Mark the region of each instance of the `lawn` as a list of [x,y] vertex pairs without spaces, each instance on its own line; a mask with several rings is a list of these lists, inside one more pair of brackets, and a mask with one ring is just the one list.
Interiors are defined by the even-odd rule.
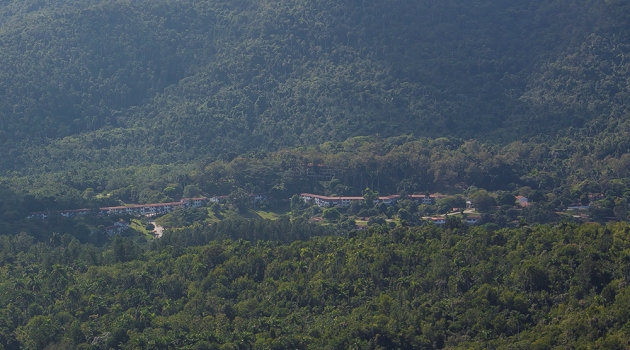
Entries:
[[156,238],[155,237],[152,232],[147,230],[144,225],[141,221],[140,219],[132,219],[130,224],[130,228],[139,233],[143,235],[144,235],[147,240],[152,239]]
[[358,226],[366,226],[368,221],[366,220],[355,220],[355,224]]
[[264,219],[271,220],[276,220],[278,219],[280,215],[277,213],[268,211],[258,210],[254,212],[260,217]]
[[221,221],[225,218],[224,213],[214,213],[209,207],[208,209],[208,218],[204,221],[207,223],[216,223]]
[[249,219],[256,219],[277,220],[279,217],[288,212],[287,208],[284,207],[272,210],[253,209],[249,209],[245,212],[237,213],[231,210],[223,211],[217,214],[213,212],[208,207],[208,219],[206,219],[206,223],[216,223],[221,221],[227,218],[238,217]]

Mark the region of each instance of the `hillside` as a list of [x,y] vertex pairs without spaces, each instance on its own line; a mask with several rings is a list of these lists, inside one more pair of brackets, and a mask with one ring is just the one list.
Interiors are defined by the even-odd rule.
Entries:
[[[338,349],[548,349],[557,348],[624,349],[630,346],[630,113],[630,4],[623,0],[151,0],[0,0],[0,349]],[[126,213],[132,204],[167,210],[142,216]],[[308,200],[325,194],[328,203],[348,204],[330,207]],[[180,200],[188,198],[206,206],[184,208]],[[156,238],[149,232],[157,225],[166,230]]]
[[201,159],[228,158],[253,150],[309,145],[361,135],[377,134],[388,136],[413,133],[417,136],[471,138],[500,143],[538,135],[579,137],[627,129],[628,83],[628,5],[621,1],[466,1],[263,1],[110,1],[74,2],[63,0],[3,1],[0,7],[0,145],[3,155],[0,166],[5,170],[53,171],[71,167],[185,162]]

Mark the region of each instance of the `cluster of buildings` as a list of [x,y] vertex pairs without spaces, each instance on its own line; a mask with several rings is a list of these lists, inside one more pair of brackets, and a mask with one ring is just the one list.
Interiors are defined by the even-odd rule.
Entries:
[[[444,217],[433,217],[427,220],[439,226],[446,224],[446,218]],[[479,223],[480,219],[479,217],[467,217],[463,219],[463,223],[464,222],[469,225],[476,225]]]
[[[224,203],[228,196],[216,196],[210,197],[184,198],[177,202],[146,204],[104,207],[98,209],[97,215],[123,215],[146,216],[153,216],[165,214],[173,211],[179,208],[195,208],[203,206],[209,203]],[[299,197],[308,202],[313,203],[321,207],[331,207],[335,206],[348,207],[354,202],[360,203],[364,201],[364,197],[354,196],[332,197],[307,193],[302,193]],[[52,215],[59,215],[63,217],[73,217],[77,215],[86,215],[94,211],[88,207],[81,209],[74,209],[55,211],[43,211],[31,213],[30,218],[46,219]],[[420,204],[433,205],[436,201],[444,196],[436,194],[426,195],[419,195],[415,194],[404,197],[413,200]],[[381,196],[374,201],[377,203],[383,203],[387,205],[394,205],[402,197],[399,195],[391,195],[389,196]],[[262,194],[254,194],[250,197],[254,203],[266,200],[266,196]]]
[[[364,197],[332,197],[319,195],[308,193],[303,193],[299,196],[306,202],[315,204],[321,207],[334,207],[332,206],[348,207],[354,202],[360,203],[364,201]],[[430,195],[409,195],[404,198],[413,200],[420,204],[430,205],[434,205],[438,199],[446,197],[438,194],[432,194]],[[399,195],[392,195],[388,196],[381,196],[374,202],[383,203],[387,205],[394,205],[402,197]],[[432,217],[427,219],[429,221],[439,226],[446,224],[446,217]],[[480,219],[479,217],[467,217],[462,220],[467,224],[474,225],[479,223]],[[467,205],[470,205],[469,200]]]
[[[221,203],[226,201],[227,196],[215,196],[210,198],[206,197],[184,198],[177,202],[146,204],[108,207],[103,207],[98,209],[97,215],[121,215],[144,216],[153,216],[165,214],[173,211],[179,208],[196,208],[201,207],[209,203]],[[354,196],[333,197],[313,194],[309,193],[303,193],[299,196],[307,202],[315,204],[321,207],[331,207],[335,206],[348,207],[354,202],[360,203],[364,201],[364,197]],[[93,209],[86,208],[82,209],[74,209],[57,211],[33,212],[28,218],[34,218],[45,219],[53,215],[65,217],[73,217],[79,215],[86,215],[90,213],[95,213]],[[438,194],[422,195],[415,194],[406,196],[403,198],[413,200],[420,204],[431,205],[435,204],[437,200],[446,197]],[[395,205],[401,197],[400,195],[391,195],[389,196],[381,196],[374,201],[377,203],[383,203],[387,205]],[[106,228],[106,232],[110,234],[119,233],[127,229],[129,225],[119,222],[112,226]],[[428,219],[436,225],[445,225],[446,219],[442,217],[436,217]],[[265,200],[266,196],[261,194],[251,195],[252,201],[257,202]],[[465,218],[466,223],[473,225],[478,223],[479,218]],[[525,204],[527,200],[525,197]]]
[[[353,196],[347,197],[331,197],[307,193],[303,193],[299,196],[307,202],[311,202],[316,204],[321,207],[328,207],[337,206],[346,207],[351,205],[351,203],[356,202],[360,203],[364,201],[364,197]],[[416,194],[406,196],[407,199],[411,199],[421,204],[431,205],[435,204],[438,199],[446,197],[438,194],[428,195],[414,195]],[[399,195],[392,195],[388,196],[381,196],[374,202],[383,203],[387,205],[395,205],[401,196]]]
[[[171,212],[178,208],[195,208],[200,207],[210,202],[218,202],[223,200],[219,197],[205,198],[207,197],[198,197],[196,198],[184,198],[177,202],[133,205],[126,206],[104,207],[98,209],[98,215],[123,215],[152,216],[159,215]],[[45,219],[52,215],[59,215],[63,217],[73,217],[77,215],[86,215],[93,211],[87,207],[83,209],[75,209],[50,212],[33,212],[28,218],[34,218]]]
[[[102,216],[109,215],[153,216],[165,214],[173,211],[179,208],[196,208],[201,207],[209,203],[222,203],[227,200],[227,196],[215,196],[209,197],[183,198],[177,202],[131,205],[121,206],[105,207],[99,208],[97,214]],[[82,209],[74,209],[55,211],[48,211],[34,212],[27,218],[34,218],[45,219],[52,215],[59,215],[63,217],[73,217],[77,215],[87,215],[94,209],[84,208]],[[249,196],[253,202],[256,203],[266,200],[265,194],[253,194]]]
[[129,223],[123,221],[119,221],[114,223],[114,225],[106,227],[105,229],[105,233],[111,236],[118,233],[119,234],[125,231],[130,227]]

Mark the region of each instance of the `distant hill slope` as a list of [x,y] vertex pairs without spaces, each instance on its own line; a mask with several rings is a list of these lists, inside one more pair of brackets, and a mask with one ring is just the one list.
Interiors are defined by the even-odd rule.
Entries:
[[538,135],[610,132],[626,128],[630,72],[628,26],[629,6],[623,1],[536,0],[519,2],[503,0],[471,1],[345,0],[310,0],[118,1],[108,0],[81,2],[62,0],[4,1],[0,2],[0,143],[2,169],[56,169],[79,163],[108,164],[167,163],[217,157],[230,158],[242,152],[314,143],[376,133],[386,136],[408,133],[430,137],[448,136],[502,142]]

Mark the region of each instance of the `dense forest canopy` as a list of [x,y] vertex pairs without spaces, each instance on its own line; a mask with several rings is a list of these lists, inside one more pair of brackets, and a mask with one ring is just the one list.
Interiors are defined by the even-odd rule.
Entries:
[[311,234],[307,225],[292,225],[287,222],[257,224],[233,222],[223,226],[224,237],[217,237],[215,229],[199,226],[173,233],[147,247],[120,236],[101,250],[91,244],[82,244],[68,235],[53,237],[46,243],[35,243],[30,235],[0,236],[0,297],[0,343],[7,349],[230,349],[237,348],[266,349],[352,348],[363,349],[473,349],[547,349],[558,348],[625,349],[630,339],[628,331],[630,294],[629,233],[628,224],[523,228],[491,232],[482,228],[441,230],[433,227],[387,229],[384,225],[348,237],[326,236],[285,244],[263,240],[243,241],[243,233],[264,230],[300,231]]
[[512,141],[538,135],[555,138],[558,133],[576,138],[601,134],[627,146],[628,64],[628,5],[622,1],[361,1],[139,1],[5,1],[0,4],[0,139],[3,170],[58,169],[80,163],[94,166],[185,162],[197,159],[229,159],[246,151],[308,145],[377,133],[387,137],[411,132],[417,136],[475,138],[493,142]]

